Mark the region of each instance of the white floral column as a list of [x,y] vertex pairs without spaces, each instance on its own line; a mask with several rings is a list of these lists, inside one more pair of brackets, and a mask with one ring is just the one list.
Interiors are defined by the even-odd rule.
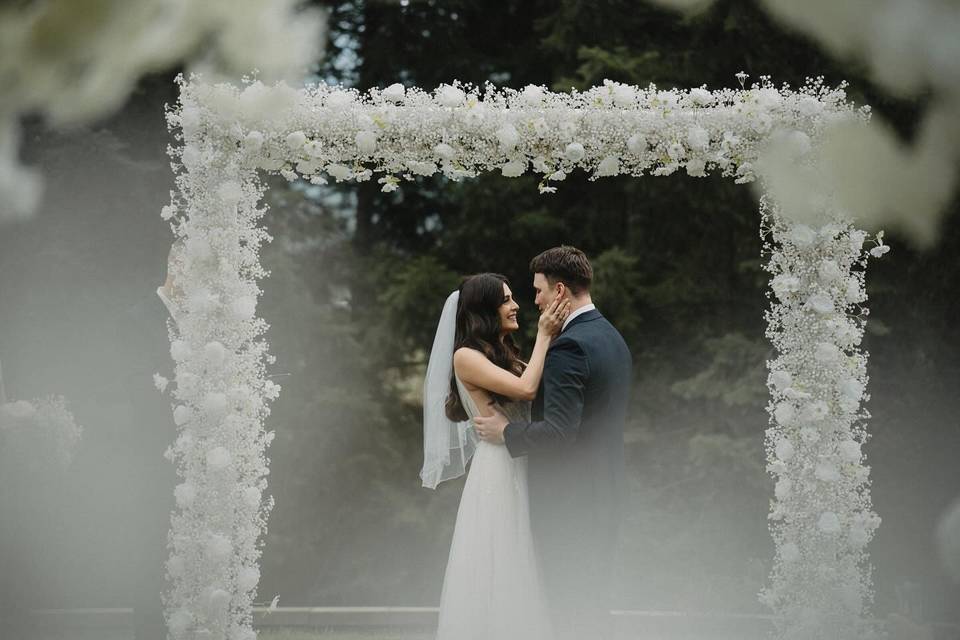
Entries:
[[769,517],[776,548],[776,558],[769,585],[760,594],[761,600],[784,618],[777,635],[782,638],[863,639],[875,633],[866,619],[873,598],[871,569],[866,548],[881,520],[870,505],[869,472],[860,446],[870,438],[866,430],[867,353],[860,346],[867,314],[864,278],[868,255],[881,256],[887,249],[880,233],[869,253],[863,246],[868,234],[855,228],[839,215],[828,215],[820,228],[785,220],[767,196],[760,200],[765,251],[771,255],[766,268],[772,275],[767,335],[779,355],[769,363],[770,421],[765,440],[770,472],[777,479]]
[[[172,514],[167,571],[171,587],[164,596],[169,631],[174,640],[201,638],[232,640],[251,640],[257,636],[252,628],[252,603],[259,576],[258,561],[272,500],[263,498],[268,468],[265,452],[274,434],[263,429],[269,400],[277,397],[280,387],[267,379],[264,366],[272,361],[262,336],[268,325],[254,313],[260,291],[256,280],[266,275],[259,262],[258,247],[271,238],[258,224],[265,210],[256,206],[263,191],[253,168],[246,166],[237,142],[211,124],[210,114],[191,91],[183,91],[178,109],[168,111],[168,120],[182,146],[169,149],[179,173],[173,201],[161,214],[170,221],[179,249],[171,267],[177,293],[174,297],[174,322],[170,322],[171,356],[175,362],[174,417],[179,433],[166,455],[176,466],[182,482],[174,489],[178,509]],[[158,375],[158,387],[165,388],[166,380]]]

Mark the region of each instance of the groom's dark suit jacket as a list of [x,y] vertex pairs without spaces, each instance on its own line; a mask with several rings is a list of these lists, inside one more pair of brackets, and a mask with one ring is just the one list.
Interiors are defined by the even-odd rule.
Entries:
[[574,317],[564,331],[553,341],[547,356],[541,386],[532,408],[533,423],[509,423],[504,433],[505,443],[512,457],[527,455],[531,521],[550,606],[564,618],[587,620],[609,605],[606,599],[624,492],[624,456],[623,433],[631,385],[632,357],[620,333],[595,309]]

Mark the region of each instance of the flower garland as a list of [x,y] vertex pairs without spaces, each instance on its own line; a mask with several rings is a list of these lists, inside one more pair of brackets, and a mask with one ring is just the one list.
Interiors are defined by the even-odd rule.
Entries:
[[[172,587],[165,597],[168,627],[174,640],[197,637],[252,640],[252,601],[259,578],[259,546],[273,501],[263,498],[268,473],[266,449],[274,435],[262,425],[280,388],[266,377],[266,365],[274,362],[262,337],[267,324],[256,316],[259,279],[268,275],[259,263],[258,246],[272,238],[258,225],[263,213],[261,171],[315,184],[376,179],[384,192],[396,191],[402,182],[439,173],[454,182],[493,170],[509,178],[538,173],[540,193],[553,193],[572,170],[586,170],[592,179],[618,175],[669,175],[681,169],[693,177],[715,172],[745,184],[758,179],[757,164],[767,140],[775,137],[794,157],[806,157],[826,127],[839,121],[867,119],[870,110],[849,104],[843,86],[829,88],[819,79],[810,80],[798,91],[773,87],[767,78],[747,89],[740,74],[741,89],[658,90],[608,82],[584,92],[554,93],[533,85],[520,90],[450,84],[429,92],[396,84],[367,92],[322,85],[301,89],[246,80],[244,87],[180,78],[180,100],[166,115],[178,144],[169,148],[179,187],[161,213],[181,245],[170,267],[179,295],[172,302],[171,355],[176,363],[173,415],[180,433],[168,453],[183,481],[175,489],[178,511],[173,515],[167,568]],[[774,364],[805,385],[784,384],[779,372],[773,398],[788,397],[796,410],[844,431],[833,417],[834,405],[863,391],[865,353],[838,396],[801,366],[816,354],[843,362],[848,343],[835,343],[836,353],[804,338],[821,335],[795,319],[813,308],[820,332],[830,306],[841,309],[834,288],[825,287],[798,312],[785,302],[770,312],[770,336],[783,354]],[[810,547],[825,535],[794,524],[807,503],[784,494],[788,485],[777,485],[783,500],[778,516],[795,527],[775,531],[779,555],[773,589],[762,597],[777,609],[789,613],[796,602],[811,603],[796,565],[807,575],[822,557]],[[826,530],[852,531],[851,509],[862,515],[856,537],[864,546],[876,525],[862,489],[823,496],[848,481],[837,478],[808,490],[804,468],[784,460],[783,476],[796,484],[793,495],[825,500],[834,516],[823,516]],[[820,250],[817,231],[803,251],[788,242],[771,262],[776,290],[806,291],[812,257],[833,258],[840,281],[855,261],[847,252]],[[866,439],[864,431],[852,431],[841,458],[822,460],[848,466],[823,467],[823,475],[850,473],[855,446]],[[794,460],[808,460],[808,449],[785,427],[768,437],[801,450]],[[793,228],[762,206],[763,217],[779,243]],[[840,222],[824,246],[839,246],[855,232]],[[842,324],[837,316],[833,332],[857,333],[858,325]],[[801,563],[789,564],[794,544]],[[169,382],[158,374],[156,384],[163,391]],[[841,574],[850,573],[846,554]]]
[[[173,320],[168,323],[172,358],[175,363],[173,417],[180,433],[165,455],[176,465],[181,481],[174,490],[178,510],[172,515],[166,576],[173,586],[164,596],[167,624],[172,638],[211,638],[253,640],[252,617],[253,596],[260,577],[258,564],[272,498],[263,496],[269,471],[265,451],[275,435],[262,426],[269,413],[268,402],[278,396],[280,387],[266,377],[266,366],[274,361],[262,336],[268,325],[256,315],[259,279],[268,275],[259,263],[259,246],[271,238],[258,224],[266,209],[256,206],[264,190],[255,173],[242,167],[233,144],[212,136],[170,111],[168,121],[182,130],[176,137],[184,146],[169,151],[183,169],[177,177],[178,190],[160,214],[169,222],[180,246],[169,266],[178,293],[170,301]],[[170,381],[157,373],[155,383],[162,393]]]
[[761,199],[763,249],[771,255],[765,267],[772,276],[766,334],[779,354],[769,362],[770,424],[765,439],[769,472],[777,479],[769,517],[777,555],[769,586],[760,592],[760,600],[782,615],[780,638],[869,638],[876,631],[864,619],[872,599],[871,574],[866,548],[881,520],[871,507],[868,467],[860,447],[867,441],[866,419],[867,352],[860,347],[867,315],[864,275],[868,257],[880,257],[889,250],[879,232],[870,251],[863,249],[867,234],[853,227],[842,214],[831,210],[819,228],[783,219],[777,206],[766,197]]

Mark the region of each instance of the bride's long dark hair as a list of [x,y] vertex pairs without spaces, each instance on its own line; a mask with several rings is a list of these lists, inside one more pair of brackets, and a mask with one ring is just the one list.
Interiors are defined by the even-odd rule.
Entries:
[[[503,284],[510,284],[504,275],[492,273],[482,273],[465,278],[459,288],[460,295],[457,309],[454,351],[465,346],[480,351],[494,364],[517,375],[522,373],[523,367],[518,348],[509,333],[502,337],[501,322],[498,309],[504,302]],[[450,384],[450,391],[445,406],[445,413],[451,420],[459,422],[469,419],[452,374]],[[502,402],[506,399],[496,394],[491,394],[494,400]]]

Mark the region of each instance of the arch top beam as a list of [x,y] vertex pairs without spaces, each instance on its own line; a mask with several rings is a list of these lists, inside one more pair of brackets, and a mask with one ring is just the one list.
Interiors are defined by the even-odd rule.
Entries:
[[756,161],[765,140],[782,135],[796,155],[806,154],[827,126],[843,120],[867,120],[869,107],[857,107],[848,100],[844,84],[829,88],[821,78],[809,79],[799,90],[773,86],[768,80],[743,88],[663,90],[653,85],[645,88],[608,81],[588,90],[557,93],[532,85],[521,90],[478,87],[456,83],[429,91],[397,85],[365,92],[322,84],[297,90],[285,84],[267,86],[256,80],[243,86],[207,83],[197,76],[182,78],[179,104],[166,113],[170,126],[182,136],[181,164],[190,171],[226,154],[246,169],[278,172],[291,181],[301,176],[315,184],[377,178],[383,191],[394,191],[402,181],[439,173],[454,181],[493,171],[512,178],[529,172],[541,175],[540,191],[548,193],[573,170],[584,170],[593,178],[620,175],[669,175],[680,170],[698,178],[716,172],[742,183],[754,181]]

